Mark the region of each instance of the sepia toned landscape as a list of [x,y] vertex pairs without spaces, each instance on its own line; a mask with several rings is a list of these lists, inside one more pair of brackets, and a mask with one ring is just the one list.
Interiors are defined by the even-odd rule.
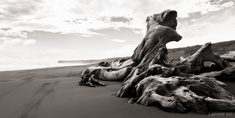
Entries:
[[230,0],[167,0],[163,1],[149,0],[122,0],[118,1],[112,0],[39,0],[0,0],[0,118],[183,118],[234,117],[235,113],[235,26],[235,0]]

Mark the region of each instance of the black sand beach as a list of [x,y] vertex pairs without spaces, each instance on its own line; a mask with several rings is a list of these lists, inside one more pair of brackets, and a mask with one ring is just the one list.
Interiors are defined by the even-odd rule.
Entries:
[[[105,87],[100,87],[94,88],[83,86],[79,86],[78,83],[80,80],[80,73],[88,66],[76,66],[72,67],[63,67],[28,70],[16,71],[0,72],[0,118],[167,118],[187,118],[185,117],[194,118],[207,118],[211,116],[198,114],[191,112],[186,114],[172,113],[164,111],[159,107],[153,106],[143,106],[136,104],[128,104],[127,102],[130,98],[119,98],[115,96],[121,84],[120,82],[113,82],[103,81],[108,85]],[[235,82],[225,82],[230,86],[229,91],[235,95]]]

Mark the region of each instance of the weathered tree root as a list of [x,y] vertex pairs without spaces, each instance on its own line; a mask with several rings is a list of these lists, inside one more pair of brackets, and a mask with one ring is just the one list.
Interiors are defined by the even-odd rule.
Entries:
[[222,55],[220,55],[220,57],[229,62],[235,62],[235,51],[230,51]]
[[[227,67],[231,66],[228,62],[224,60],[219,56],[212,51],[211,47],[211,43],[207,43],[201,47],[196,53],[188,57],[177,64],[178,66],[176,67],[180,70],[179,71],[186,73],[202,73],[205,68],[204,63],[205,61],[209,61],[215,63],[218,67],[216,68],[221,70],[226,68]],[[207,69],[209,69],[208,67]]]
[[106,86],[106,85],[100,82],[95,79],[94,75],[88,76],[87,74],[85,78],[85,75],[82,80],[82,81],[79,82],[79,85],[84,86],[94,87],[99,86]]
[[132,95],[134,94],[129,92],[132,90],[133,90],[134,86],[140,82],[142,80],[147,77],[151,75],[170,76],[174,74],[178,74],[180,73],[176,72],[175,68],[169,68],[156,64],[150,67],[145,71],[139,74],[137,73],[139,73],[139,69],[135,69],[134,72],[131,77],[127,79],[127,80],[123,82],[121,87],[117,94],[118,97],[123,97]]
[[[171,65],[168,60],[166,44],[171,41],[179,41],[182,37],[176,32],[177,20],[176,21],[177,12],[173,10],[166,10],[164,12],[147,17],[147,33],[145,37],[135,50],[133,55],[129,58],[117,60],[109,63],[107,62],[103,62],[99,63],[99,66],[89,68],[83,71],[81,78],[80,85],[92,86],[105,85],[97,81],[96,79],[102,80],[119,81],[123,82],[117,94],[118,97],[131,97],[128,103],[137,103],[143,105],[159,105],[166,109],[167,111],[184,113],[192,110],[198,113],[207,114],[210,110],[227,111],[235,111],[235,99],[233,95],[226,90],[228,86],[220,80],[235,80],[235,66],[231,66],[228,62],[213,52],[211,48],[212,43],[207,43],[200,48],[196,53],[182,60],[176,65]],[[211,66],[204,65],[204,62],[211,62]]]
[[[201,78],[195,77],[187,78],[183,78],[175,76],[166,78],[162,77],[155,75],[157,76],[150,76],[146,78],[141,81],[136,85],[136,89],[137,97],[130,100],[129,103],[133,103],[135,102],[139,104],[145,105],[149,105],[155,103],[160,103],[162,107],[166,108],[170,111],[179,112],[183,113],[188,111],[192,110],[199,113],[208,113],[208,108],[213,108],[214,110],[233,111],[235,110],[235,100],[233,95],[228,92],[222,87],[212,78]],[[212,107],[216,105],[218,107]]]

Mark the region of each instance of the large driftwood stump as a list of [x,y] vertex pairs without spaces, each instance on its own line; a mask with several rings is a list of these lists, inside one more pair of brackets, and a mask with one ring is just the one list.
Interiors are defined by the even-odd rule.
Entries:
[[[200,48],[196,53],[180,61],[177,65],[173,65],[168,61],[166,43],[173,41],[179,41],[182,37],[176,32],[177,20],[176,21],[177,12],[173,10],[166,10],[161,13],[152,15],[147,17],[147,32],[145,37],[135,50],[133,55],[129,58],[117,60],[110,62],[102,62],[97,66],[88,68],[82,72],[82,79],[79,84],[94,87],[99,85],[103,86],[105,85],[97,80],[117,81],[121,81],[123,82],[117,94],[118,97],[131,97],[129,103],[137,103],[143,105],[159,105],[171,112],[178,112],[183,113],[191,110],[200,113],[207,113],[211,110],[228,111],[235,111],[235,99],[233,95],[226,90],[227,85],[220,81],[227,80],[233,80],[235,77],[235,66],[231,66],[228,62],[213,52],[211,48],[212,43],[207,43]],[[211,62],[211,65],[205,65],[204,62]]]

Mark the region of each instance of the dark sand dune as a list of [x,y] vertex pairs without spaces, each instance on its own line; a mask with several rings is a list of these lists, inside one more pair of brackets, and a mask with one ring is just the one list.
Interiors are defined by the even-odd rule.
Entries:
[[[182,118],[186,117],[193,118],[208,118],[208,115],[202,115],[191,112],[186,114],[171,113],[163,111],[160,107],[149,107],[143,106],[136,104],[127,104],[128,98],[119,98],[115,96],[120,86],[121,82],[103,82],[108,85],[105,87],[101,87],[93,88],[82,86],[78,86],[78,82],[80,81],[80,77],[81,71],[85,69],[88,66],[76,66],[74,67],[68,67],[52,68],[32,70],[14,71],[4,72],[0,72],[0,118],[164,118],[172,118],[170,117],[178,118]],[[235,95],[235,82],[226,82],[230,87],[230,91]]]

